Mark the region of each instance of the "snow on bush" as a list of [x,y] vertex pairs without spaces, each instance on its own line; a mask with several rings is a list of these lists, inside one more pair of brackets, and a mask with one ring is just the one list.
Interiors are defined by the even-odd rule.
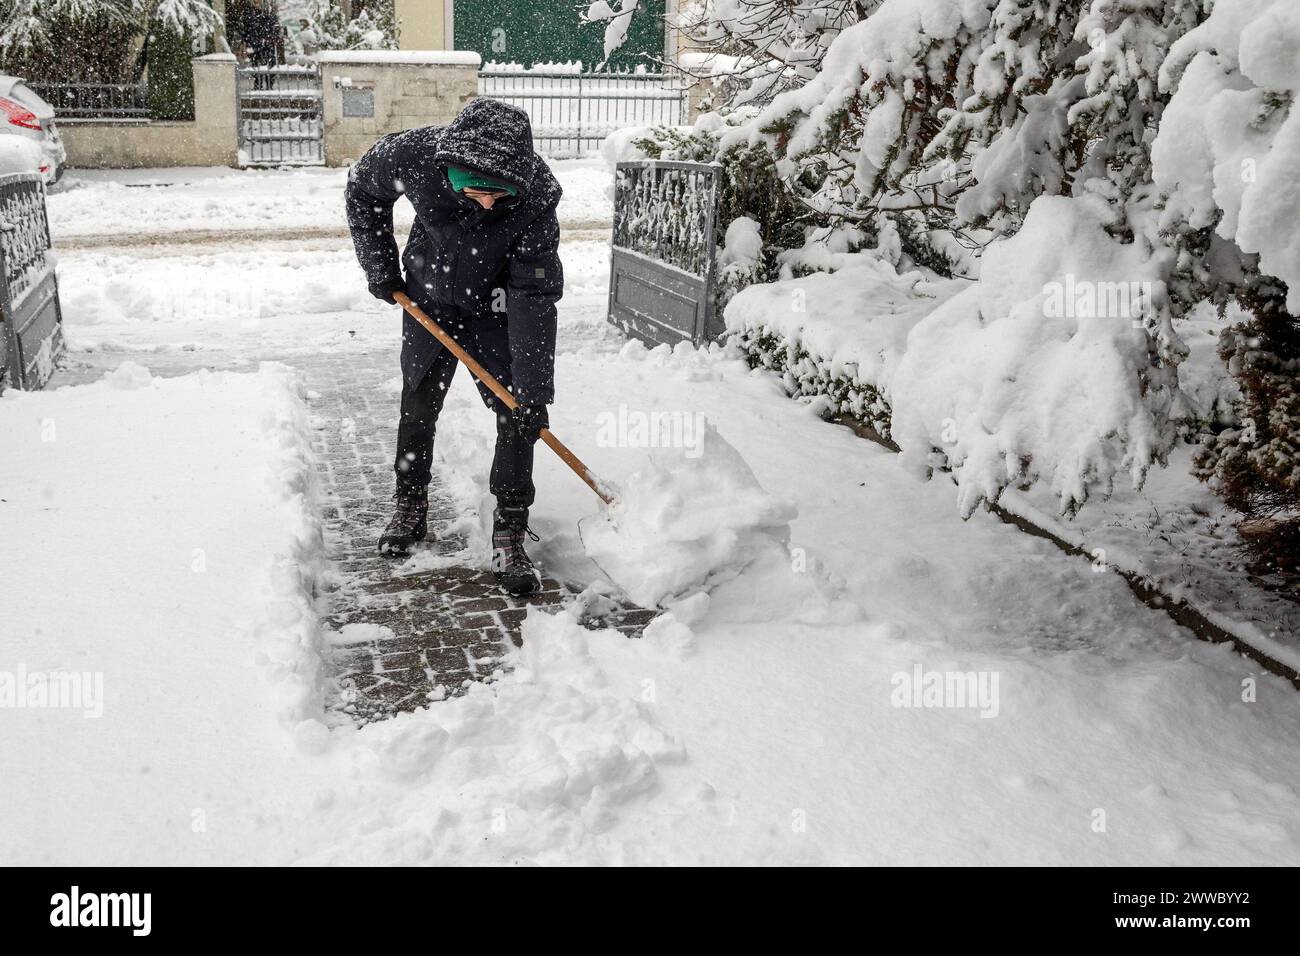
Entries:
[[711,425],[706,428],[699,454],[658,448],[646,467],[628,477],[605,515],[584,523],[583,541],[588,554],[635,602],[649,608],[705,590],[737,576],[756,560],[774,550],[787,566],[786,544],[795,510],[792,503],[774,498],[762,488],[742,456]]
[[309,28],[314,33],[321,50],[383,49],[394,50],[398,48],[394,7],[391,0],[368,4],[353,16],[340,0],[313,0],[311,6],[303,12]]
[[1178,324],[1178,333],[1188,347],[1188,355],[1178,366],[1179,386],[1175,416],[1182,424],[1186,435],[1191,439],[1209,430],[1233,426],[1237,421],[1235,408],[1241,397],[1241,391],[1226,365],[1217,352],[1225,321],[1231,325],[1246,318],[1240,307],[1229,303],[1222,318],[1209,301],[1201,303]]
[[1287,311],[1300,315],[1300,165],[1300,110],[1293,109],[1300,87],[1300,6],[1293,0],[1217,0],[1209,20],[1177,41],[1159,72],[1162,88],[1174,92],[1152,147],[1153,178],[1168,195],[1166,221],[1185,220],[1193,229],[1213,225],[1218,235],[1234,242],[1245,253],[1258,253],[1260,271],[1288,283]]
[[737,294],[726,307],[725,322],[732,340],[746,351],[752,366],[768,368],[780,375],[787,394],[829,401],[829,411],[847,415],[872,427],[887,439],[891,436],[891,410],[893,378],[911,329],[937,306],[970,284],[956,280],[931,280],[917,271],[901,274],[873,252],[839,256],[835,272],[820,272],[783,282],[752,285]]
[[1021,232],[988,248],[979,282],[927,279],[920,271],[900,274],[876,252],[832,257],[827,264],[838,271],[746,288],[726,308],[727,331],[755,365],[778,371],[789,394],[828,398],[829,410],[856,417],[899,445],[906,459],[921,468],[950,468],[958,482],[961,512],[968,515],[983,499],[996,500],[1006,486],[1046,481],[1057,496],[1063,513],[1074,512],[1092,493],[1109,494],[1119,472],[1139,486],[1152,462],[1162,462],[1179,433],[1173,413],[1177,394],[1171,361],[1185,351],[1172,326],[1164,283],[1168,254],[1141,243],[1117,244],[1104,229],[1114,216],[1102,200],[1043,197],[1034,203]]
[[620,162],[641,160],[647,158],[644,151],[638,144],[638,140],[645,138],[652,131],[651,127],[639,126],[635,127],[625,127],[612,132],[603,139],[600,151],[602,157],[611,170]]
[[841,30],[859,21],[879,0],[709,0],[693,5],[683,4],[674,22],[689,40],[682,58],[684,67],[694,76],[705,76],[722,89],[730,105],[768,101],[777,92],[807,83],[816,75],[829,46]]
[[607,0],[593,0],[581,18],[581,22],[606,22],[603,45],[604,62],[597,67],[603,67],[614,53],[618,51],[626,42],[632,19],[638,8],[640,0],[621,0],[617,10],[613,9]]
[[968,515],[984,499],[996,501],[1005,487],[1047,481],[1065,513],[1076,511],[1092,493],[1110,494],[1116,474],[1126,472],[1138,488],[1152,462],[1163,462],[1178,433],[1170,415],[1176,384],[1174,371],[1157,351],[1157,343],[1183,351],[1171,324],[1163,278],[1166,257],[1138,243],[1117,244],[1104,229],[1111,220],[1105,202],[1042,196],[1032,204],[1021,232],[990,247],[983,258],[980,282],[935,309],[911,331],[893,383],[894,435],[906,460],[924,467],[934,463],[930,451],[937,448],[958,482],[961,512]]
[[1294,105],[1300,86],[1300,12],[1293,3],[1270,0],[1220,0],[1205,23],[1177,41],[1161,71],[1162,88],[1173,94],[1152,148],[1153,176],[1166,199],[1160,224],[1179,254],[1189,286],[1217,305],[1233,299],[1248,316],[1223,331],[1219,351],[1240,389],[1234,423],[1203,438],[1195,472],[1246,519],[1237,526],[1259,573],[1300,570],[1300,317],[1300,243],[1294,228],[1300,209],[1300,119]]
[[[1193,309],[1196,299],[1171,299],[1167,286],[1177,261],[1157,227],[1148,142],[1166,104],[1156,80],[1167,51],[1203,15],[1194,0],[1101,0],[1072,6],[1047,0],[887,0],[867,19],[838,32],[809,83],[781,94],[757,114],[716,130],[717,153],[763,145],[774,154],[785,190],[802,210],[803,245],[778,243],[784,278],[794,270],[842,268],[845,253],[871,246],[902,273],[918,268],[943,276],[991,276],[926,317],[899,324],[904,346],[869,309],[855,332],[852,321],[807,315],[812,335],[776,304],[759,319],[728,311],[728,325],[756,363],[778,368],[797,395],[825,386],[833,406],[865,417],[921,461],[956,470],[964,513],[1009,485],[1048,481],[1068,514],[1095,493],[1108,494],[1119,471],[1140,484],[1151,464],[1162,462],[1177,432],[1170,418],[1190,411],[1177,395],[1176,366],[1186,351],[1170,320]],[[846,329],[854,351],[888,364],[905,352],[900,374],[884,382],[872,359],[851,370],[806,347],[829,327]],[[1048,285],[1057,286],[1060,308],[1044,310]],[[1017,237],[1006,247],[988,245],[999,235]],[[1114,312],[1105,311],[1113,292],[1124,300]],[[1092,303],[1075,301],[1075,293],[1094,295]]]
[[721,300],[725,302],[737,291],[761,279],[764,271],[764,245],[760,224],[751,217],[742,215],[732,220],[726,227],[722,244],[717,250],[716,263],[716,281]]

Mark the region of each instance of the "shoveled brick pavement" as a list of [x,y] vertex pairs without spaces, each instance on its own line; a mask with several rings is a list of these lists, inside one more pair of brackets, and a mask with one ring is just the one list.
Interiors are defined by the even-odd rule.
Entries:
[[[446,529],[459,516],[454,503],[440,491],[436,476],[430,488],[429,537],[411,561],[383,557],[376,552],[376,537],[387,520],[393,481],[391,462],[399,397],[381,386],[396,375],[391,356],[374,357],[347,354],[297,363],[307,374],[317,465],[320,475],[329,570],[326,575],[325,662],[332,668],[337,687],[329,708],[340,719],[368,722],[464,693],[472,682],[493,682],[507,669],[509,653],[521,644],[520,629],[530,606],[557,609],[574,598],[574,589],[544,577],[542,591],[521,600],[502,594],[481,556],[466,555],[466,540]],[[597,623],[635,635],[655,616],[653,611],[628,606],[609,609]],[[420,557],[428,553],[463,558],[456,565],[429,570]]]

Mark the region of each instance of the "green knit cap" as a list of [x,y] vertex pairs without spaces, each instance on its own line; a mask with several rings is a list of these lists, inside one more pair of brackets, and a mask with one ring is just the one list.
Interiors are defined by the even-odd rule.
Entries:
[[462,192],[466,189],[475,189],[499,191],[503,191],[512,196],[518,195],[518,188],[512,184],[492,178],[473,170],[449,164],[447,168],[447,174],[453,189],[457,192]]

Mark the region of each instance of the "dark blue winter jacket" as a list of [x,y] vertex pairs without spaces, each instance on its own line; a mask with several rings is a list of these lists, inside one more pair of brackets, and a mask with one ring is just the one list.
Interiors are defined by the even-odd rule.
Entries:
[[[351,170],[346,193],[347,216],[358,259],[371,286],[402,279],[393,226],[393,204],[405,194],[417,215],[403,256],[407,294],[466,346],[508,336],[511,386],[521,404],[552,403],[557,306],[563,290],[556,208],[563,191],[545,162],[533,151],[531,125],[525,112],[497,100],[473,100],[448,126],[419,128],[383,136]],[[519,195],[498,200],[490,212],[452,189],[445,172],[448,164],[466,167],[518,186]],[[405,314],[402,366],[406,381],[416,384],[424,377],[442,346],[410,316]]]

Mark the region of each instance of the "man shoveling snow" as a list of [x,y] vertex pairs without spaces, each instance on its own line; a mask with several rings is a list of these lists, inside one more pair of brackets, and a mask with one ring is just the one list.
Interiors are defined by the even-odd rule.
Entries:
[[[548,422],[547,405],[554,400],[554,361],[558,302],[564,290],[556,209],[563,191],[546,164],[534,151],[528,114],[502,102],[485,99],[472,102],[448,125],[414,129],[382,137],[351,170],[346,194],[347,215],[356,253],[374,296],[396,305],[394,294],[404,292],[509,390],[520,406],[511,411],[481,382],[477,383],[485,404],[497,414],[497,439],[489,486],[497,501],[493,534],[493,570],[504,588],[512,594],[529,594],[541,584],[523,545],[535,492],[532,476],[534,445]],[[404,314],[401,415],[397,434],[395,513],[379,540],[380,553],[403,555],[427,534],[427,490],[436,420],[459,361],[409,314]],[[400,262],[393,227],[393,205],[404,193],[417,215]]]

